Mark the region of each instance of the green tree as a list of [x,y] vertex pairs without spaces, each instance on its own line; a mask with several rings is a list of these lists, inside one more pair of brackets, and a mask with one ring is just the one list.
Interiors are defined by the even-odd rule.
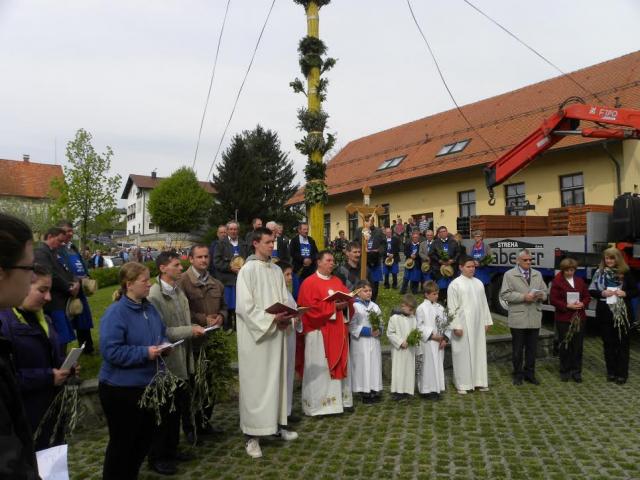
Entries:
[[121,183],[121,176],[117,174],[111,177],[107,175],[111,168],[112,150],[108,145],[104,154],[98,154],[91,143],[92,135],[84,129],[79,129],[76,133],[74,140],[68,142],[66,150],[68,165],[64,167],[64,179],[53,179],[51,183],[52,190],[56,190],[60,193],[52,210],[52,218],[68,218],[75,222],[79,222],[81,246],[85,246],[90,230],[90,226],[96,218],[108,212],[113,212],[116,207],[116,195]]
[[156,188],[151,191],[148,203],[148,209],[154,223],[164,230],[172,232],[189,232],[203,225],[211,210],[213,199],[198,182],[195,172],[191,168],[183,167],[174,172],[171,176],[161,181]]
[[214,219],[218,224],[234,217],[236,210],[239,222],[247,224],[255,217],[282,222],[287,225],[291,225],[297,221],[299,215],[284,205],[299,187],[294,182],[295,174],[292,161],[288,159],[288,155],[282,151],[277,133],[258,126],[253,130],[244,132],[233,137],[230,147],[222,154],[222,161],[213,177],[213,181],[218,191],[217,204],[214,209]]

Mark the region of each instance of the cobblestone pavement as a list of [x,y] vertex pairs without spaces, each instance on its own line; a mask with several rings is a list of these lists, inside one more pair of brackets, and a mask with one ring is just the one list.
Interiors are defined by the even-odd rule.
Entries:
[[[355,413],[323,418],[304,418],[295,428],[301,436],[297,441],[287,443],[274,439],[261,441],[264,458],[255,461],[246,455],[242,436],[239,430],[237,402],[228,402],[217,407],[218,423],[227,433],[218,438],[207,439],[205,445],[196,449],[197,460],[181,465],[178,478],[209,479],[340,479],[344,478],[407,479],[473,478],[512,479],[609,479],[640,478],[640,342],[636,336],[633,343],[630,382],[622,387],[605,381],[601,342],[594,336],[585,341],[584,384],[562,383],[557,375],[557,358],[538,362],[538,377],[543,385],[511,386],[509,365],[489,364],[490,391],[462,396],[449,389],[441,401],[436,403],[417,398],[404,402],[393,402],[385,391],[385,401],[376,405],[356,405]],[[73,478],[99,478],[107,434],[105,428],[77,434],[70,446],[70,470]],[[143,479],[162,478],[151,473],[145,465],[140,473]]]

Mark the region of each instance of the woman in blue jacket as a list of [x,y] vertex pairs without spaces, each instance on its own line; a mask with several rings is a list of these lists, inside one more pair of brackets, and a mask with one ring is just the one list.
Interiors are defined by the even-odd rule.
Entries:
[[[52,281],[51,273],[44,266],[34,265],[34,278],[27,296],[19,307],[0,311],[0,331],[11,343],[16,374],[23,402],[32,431],[34,433],[59,390],[72,371],[59,369],[64,359],[57,333],[53,327],[51,321],[43,312],[43,307],[51,298],[50,292]],[[51,446],[49,442],[56,418],[42,426],[40,435],[35,440],[36,451]],[[64,439],[61,431],[57,432],[52,445],[62,444]]]
[[138,403],[145,388],[151,381],[156,372],[156,360],[161,354],[159,347],[165,340],[165,327],[158,312],[147,299],[151,287],[149,270],[141,263],[130,262],[122,266],[120,272],[120,289],[114,293],[114,303],[106,309],[100,325],[100,349],[103,361],[99,375],[99,396],[107,420],[109,435],[103,470],[103,478],[120,480],[137,478],[139,469],[149,450],[155,429],[155,420],[152,411],[140,409]]

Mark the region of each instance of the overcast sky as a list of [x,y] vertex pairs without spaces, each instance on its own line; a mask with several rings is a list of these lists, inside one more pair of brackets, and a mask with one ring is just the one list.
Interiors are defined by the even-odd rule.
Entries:
[[[148,174],[156,167],[159,176],[166,176],[182,165],[191,165],[226,0],[41,0],[0,0],[0,158],[17,159],[28,153],[34,162],[65,163],[65,145],[80,127],[88,130],[99,153],[109,144],[114,151],[113,170],[126,178],[129,173]],[[330,114],[329,130],[338,134],[338,148],[364,135],[453,108],[410,15],[406,0],[335,0],[320,11],[320,35],[339,64],[328,74],[330,82],[325,110]],[[466,104],[556,76],[557,72],[460,0],[411,0],[415,13],[434,50],[459,104]],[[471,0],[566,72],[584,67],[640,49],[640,0]],[[297,61],[297,43],[307,30],[303,8],[290,0],[277,0],[222,149],[234,134],[261,125],[277,132],[300,173],[306,160],[293,147],[301,135],[296,126],[296,109],[306,104],[304,96],[294,94],[287,84],[300,73]],[[199,178],[206,177],[261,27],[272,0],[232,0],[221,46],[216,76],[196,166]]]

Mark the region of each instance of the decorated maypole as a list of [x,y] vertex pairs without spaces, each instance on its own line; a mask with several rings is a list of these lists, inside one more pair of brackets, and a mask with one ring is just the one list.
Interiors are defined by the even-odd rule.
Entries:
[[335,65],[336,60],[325,56],[327,48],[319,38],[319,9],[330,3],[330,0],[294,0],[295,3],[302,5],[305,9],[307,20],[307,36],[301,39],[298,47],[300,69],[306,80],[306,87],[298,77],[290,84],[296,93],[306,94],[308,102],[307,107],[298,109],[298,128],[307,134],[296,144],[296,148],[304,155],[308,157],[305,173],[306,184],[304,197],[311,234],[320,248],[324,247],[323,225],[324,221],[324,206],[328,201],[328,197],[325,176],[326,165],[322,162],[324,154],[332,148],[336,138],[330,134],[324,136],[328,114],[322,110],[321,103],[325,99],[328,82],[322,75]]

